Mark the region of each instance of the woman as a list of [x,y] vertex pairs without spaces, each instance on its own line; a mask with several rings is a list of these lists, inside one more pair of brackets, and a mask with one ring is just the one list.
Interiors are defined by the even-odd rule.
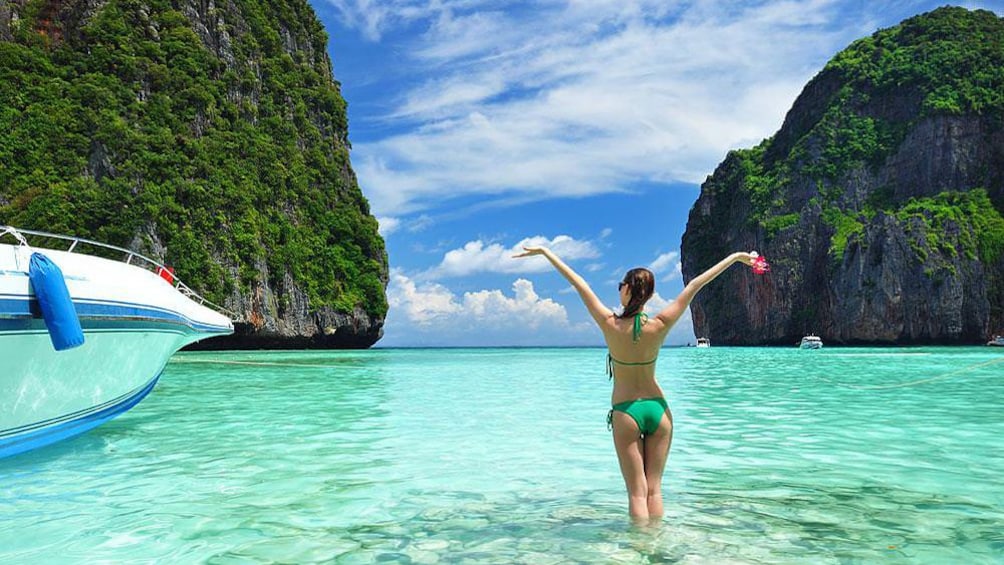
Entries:
[[661,347],[669,331],[685,311],[699,290],[737,261],[751,266],[758,255],[754,253],[734,253],[692,280],[675,300],[652,319],[641,311],[654,292],[654,274],[647,269],[638,268],[628,271],[619,286],[622,314],[616,314],[601,303],[585,281],[550,250],[544,247],[524,247],[524,252],[514,257],[544,256],[576,289],[590,314],[602,331],[608,348],[608,371],[613,380],[612,407],[607,420],[612,427],[615,448],[628,493],[630,515],[637,520],[663,515],[661,481],[672,438],[672,417],[663,392],[655,378],[655,363]]

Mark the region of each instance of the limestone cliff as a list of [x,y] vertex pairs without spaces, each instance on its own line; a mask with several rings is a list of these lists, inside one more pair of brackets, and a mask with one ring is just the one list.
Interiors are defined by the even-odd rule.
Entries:
[[327,36],[306,0],[0,0],[0,223],[82,236],[130,248],[175,267],[181,280],[237,314],[237,335],[204,343],[208,347],[368,347],[380,338],[386,309],[387,260],[384,245],[350,165],[345,105],[327,53]]
[[799,95],[777,134],[752,149],[731,152],[702,186],[701,194],[691,211],[681,249],[684,280],[688,281],[731,251],[757,249],[772,261],[773,272],[762,278],[734,268],[703,290],[691,307],[696,333],[721,344],[791,344],[812,331],[831,344],[978,344],[1004,329],[1004,102],[1004,20],[987,11],[943,7],[857,41],[833,58]]

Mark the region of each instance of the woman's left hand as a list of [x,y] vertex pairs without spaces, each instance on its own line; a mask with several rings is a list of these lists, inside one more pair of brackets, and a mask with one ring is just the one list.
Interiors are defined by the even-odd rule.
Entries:
[[755,260],[760,256],[755,250],[750,252],[741,252],[737,253],[739,261],[747,265],[747,266],[751,266]]

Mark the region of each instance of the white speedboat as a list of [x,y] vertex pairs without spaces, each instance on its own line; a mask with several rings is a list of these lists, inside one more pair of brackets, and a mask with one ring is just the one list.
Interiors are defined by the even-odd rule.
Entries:
[[813,335],[808,335],[803,337],[799,345],[799,349],[820,349],[823,347],[823,343],[821,339],[817,336]]
[[697,341],[696,347],[701,348],[710,348],[711,346],[710,339],[705,337],[701,337],[703,338],[698,338]]
[[995,335],[992,340],[987,343],[988,346],[997,346],[1004,347],[1004,336],[1000,335]]
[[[33,449],[86,431],[130,409],[152,390],[170,357],[182,347],[205,338],[233,333],[233,326],[229,317],[209,307],[213,306],[171,276],[163,265],[127,250],[77,238],[0,226],[0,458]],[[83,344],[59,351],[55,350],[56,332],[40,314],[45,297],[36,293],[37,285],[29,284],[29,264],[33,252],[39,252],[60,268],[71,301],[83,335]],[[121,261],[94,255],[121,256]]]

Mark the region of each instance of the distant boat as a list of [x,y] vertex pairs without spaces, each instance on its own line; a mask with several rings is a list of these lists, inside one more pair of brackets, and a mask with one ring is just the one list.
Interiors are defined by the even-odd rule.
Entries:
[[997,346],[1004,347],[1004,335],[996,335],[992,340],[987,343],[988,346]]
[[711,344],[709,338],[703,337],[697,339],[697,343],[696,347],[701,348],[710,348]]
[[[130,409],[153,389],[169,358],[181,347],[214,336],[231,334],[234,328],[228,316],[176,279],[169,268],[128,250],[78,238],[0,226],[0,236],[12,234],[21,244],[0,243],[0,458],[31,450],[86,431]],[[29,266],[34,260],[58,267],[48,279],[67,291],[49,293],[50,285],[37,286]],[[44,307],[57,303],[65,317],[51,324]],[[68,343],[59,343],[66,327],[75,327]],[[40,243],[30,247],[25,235]],[[50,247],[62,243],[62,250]]]
[[799,345],[799,349],[820,349],[823,347],[823,343],[821,339],[817,336],[813,335],[808,335],[803,337]]

